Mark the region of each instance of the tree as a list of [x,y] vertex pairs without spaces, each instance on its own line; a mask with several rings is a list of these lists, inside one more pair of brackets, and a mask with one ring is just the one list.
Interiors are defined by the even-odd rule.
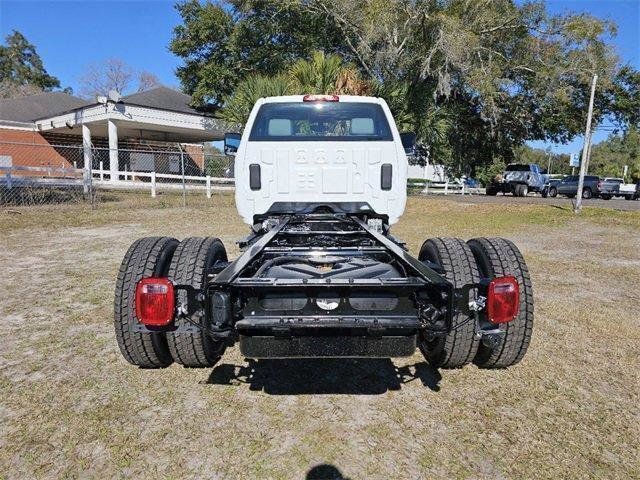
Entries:
[[85,73],[80,80],[80,93],[84,98],[93,99],[97,96],[104,96],[108,95],[109,91],[114,90],[121,94],[127,94],[133,91],[141,92],[162,85],[156,75],[146,71],[137,71],[132,67],[122,60],[117,58],[109,58],[101,64],[93,64],[88,66]]
[[[384,84],[402,82],[407,84],[408,110],[418,110],[412,116],[417,120],[430,110],[445,109],[454,120],[449,133],[450,157],[441,159],[458,170],[464,165],[490,163],[496,156],[508,161],[513,159],[513,148],[528,140],[566,141],[582,131],[590,77],[596,71],[603,79],[601,90],[608,88],[613,84],[616,60],[602,38],[615,32],[614,25],[587,15],[569,15],[554,16],[547,14],[543,2],[532,2],[519,6],[509,0],[460,0],[413,2],[402,0],[374,0],[354,2],[350,0],[317,0],[306,2],[308,10],[333,19],[340,30],[349,51],[348,56],[370,75]],[[604,99],[598,106],[596,119],[613,109]]]
[[591,157],[589,164],[589,173],[602,176],[622,177],[625,165],[628,167],[627,180],[631,179],[637,182],[640,178],[640,129],[635,126],[631,126],[626,132],[619,134],[612,134],[604,141],[592,147]]
[[[178,73],[185,91],[194,95],[194,101],[220,108],[242,79],[251,74],[271,76],[284,72],[297,61],[310,59],[314,50],[337,55],[350,64],[387,100],[403,128],[416,131],[432,162],[444,163],[455,173],[472,173],[478,166],[514,161],[515,148],[531,140],[566,142],[583,131],[591,77],[596,72],[600,77],[594,118],[596,122],[607,116],[623,125],[637,118],[638,84],[637,71],[621,69],[605,38],[616,33],[614,24],[586,14],[549,15],[542,1],[519,3],[508,0],[279,0],[232,0],[214,5],[191,0],[177,5],[184,22],[175,29],[171,50],[186,61]],[[322,81],[314,87],[324,89]]]
[[331,94],[344,94],[361,95],[369,93],[372,88],[371,84],[363,80],[359,72],[351,65],[345,64],[338,55],[326,55],[322,52],[316,51],[311,56],[311,60],[299,60],[282,73],[272,76],[256,74],[251,74],[237,85],[233,94],[224,99],[224,105],[219,115],[227,121],[240,124],[246,123],[252,107],[259,98],[271,96],[289,95],[310,93]]
[[505,171],[506,163],[502,159],[496,158],[491,163],[480,166],[476,169],[474,177],[479,181],[482,185],[487,186],[500,177]]
[[569,165],[569,154],[553,153],[549,147],[545,150],[530,147],[527,145],[518,146],[514,151],[514,161],[518,163],[530,164],[533,163],[537,164],[544,170],[551,174],[568,174],[572,171]]
[[2,80],[0,83],[0,98],[14,98],[42,93],[43,89],[35,85],[27,84],[23,85],[11,82],[12,81]]
[[43,65],[42,59],[38,54],[34,45],[29,42],[20,32],[14,30],[4,38],[7,45],[0,45],[0,97],[5,98],[9,97],[27,95],[52,90],[60,87],[60,82],[56,77],[49,75]]
[[232,94],[237,84],[251,74],[275,75],[287,68],[298,59],[308,59],[315,50],[331,52],[334,45],[340,44],[337,39],[338,32],[327,19],[309,12],[303,6],[304,2],[288,0],[231,0],[214,4],[208,2],[203,4],[196,0],[187,0],[177,3],[176,8],[184,23],[175,27],[169,49],[183,60],[184,64],[176,70],[185,92],[193,96],[194,104],[221,107],[225,98]]
[[320,51],[314,51],[309,60],[298,60],[287,70],[286,75],[291,79],[292,89],[298,93],[365,95],[372,92],[372,84],[362,79],[358,70],[351,65],[346,65],[340,56],[331,54],[328,55]]
[[613,83],[605,93],[608,102],[613,106],[612,113],[616,122],[620,129],[625,130],[630,127],[640,129],[640,72],[625,64],[618,72]]
[[233,94],[227,98],[225,106],[219,114],[221,118],[229,122],[242,125],[247,121],[251,110],[256,101],[261,97],[286,95],[291,93],[291,80],[284,75],[269,76],[256,74],[251,74],[245,80],[238,84]]
[[97,96],[102,95],[107,95],[109,91],[114,90],[122,94],[126,93],[130,88],[134,73],[133,69],[122,60],[115,58],[109,58],[102,65],[96,64],[89,65],[80,80],[80,93],[83,97],[93,99]]
[[138,86],[137,91],[140,92],[148,90],[162,85],[158,77],[154,74],[150,72],[146,71],[140,71],[138,74]]

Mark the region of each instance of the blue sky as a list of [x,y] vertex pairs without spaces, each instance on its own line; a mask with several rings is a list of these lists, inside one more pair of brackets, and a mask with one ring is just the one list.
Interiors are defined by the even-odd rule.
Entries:
[[[618,26],[617,36],[611,40],[616,49],[622,63],[631,65],[640,70],[640,0],[547,0],[547,9],[553,13],[565,13],[570,11],[579,12],[586,12],[598,17],[614,21]],[[550,147],[553,152],[564,153],[580,152],[584,139],[582,135],[566,145],[541,142],[529,142],[533,147],[546,149]],[[592,143],[598,143],[606,138],[610,133],[603,124],[594,134]],[[609,124],[605,120],[604,124]]]
[[[0,36],[4,38],[13,28],[21,31],[36,47],[43,60],[48,71],[59,78],[63,86],[70,86],[77,92],[79,79],[90,63],[97,63],[109,57],[118,57],[138,69],[155,73],[163,83],[172,86],[180,86],[174,72],[180,61],[167,50],[174,26],[180,23],[180,18],[173,6],[175,1],[153,0],[87,0],[81,1],[53,0],[0,0]],[[547,0],[549,11],[560,13],[570,11],[588,12],[596,16],[613,20],[618,24],[618,35],[613,41],[623,62],[640,69],[640,0]],[[558,152],[572,152],[581,149],[582,138],[577,138],[568,145],[551,145],[552,150]],[[596,143],[607,137],[607,132],[600,129],[595,136]],[[533,142],[534,146],[543,148],[548,146],[540,142]]]
[[14,29],[19,30],[35,45],[49,73],[59,78],[63,87],[70,86],[78,92],[78,82],[89,64],[96,63],[110,57],[120,58],[135,68],[155,73],[163,83],[172,86],[179,86],[179,82],[174,73],[180,62],[168,49],[173,29],[180,21],[180,17],[173,7],[176,1],[152,0],[133,1],[97,0],[71,1],[62,0],[0,0],[0,36],[4,37]]

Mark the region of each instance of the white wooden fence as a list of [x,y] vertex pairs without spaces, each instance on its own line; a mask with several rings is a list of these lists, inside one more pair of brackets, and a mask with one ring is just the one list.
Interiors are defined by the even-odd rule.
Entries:
[[[117,171],[118,180],[111,180],[112,171],[103,169],[102,161],[100,164],[100,169],[92,170],[93,185],[108,189],[140,189],[149,190],[152,197],[156,196],[158,189],[197,190],[202,190],[206,192],[207,198],[211,198],[213,190],[232,190],[235,182],[233,178],[205,176],[195,176],[158,173],[152,172]],[[139,181],[139,179],[148,177],[149,181]]]
[[[84,169],[43,166],[0,166],[0,185],[8,190],[16,188],[32,186],[41,186],[65,188],[74,187],[82,187],[86,194],[91,186],[106,189],[136,189],[149,190],[153,198],[159,189],[183,189],[188,191],[203,190],[210,199],[213,190],[228,190],[233,189],[234,179],[221,177],[179,175],[148,172],[117,171],[118,179],[112,181],[110,178],[112,171],[101,169],[91,171],[91,179],[87,175]],[[138,181],[143,178],[148,178],[150,181]]]
[[445,181],[443,182],[437,182],[426,180],[423,181],[411,180],[410,185],[414,188],[422,188],[419,192],[421,194],[440,194],[444,195],[455,194],[459,194],[463,195],[468,194],[479,194],[484,193],[483,189],[474,187],[468,187],[462,183]]
[[54,167],[46,166],[0,166],[0,184],[9,189],[20,186],[35,185],[62,186],[83,185],[87,182],[82,169]]
[[[100,168],[91,171],[91,178],[87,177],[85,170],[73,168],[60,168],[45,166],[38,166],[34,167],[22,166],[0,167],[0,185],[8,189],[15,187],[33,186],[37,185],[55,187],[82,187],[86,194],[91,186],[103,189],[120,189],[149,190],[152,197],[156,197],[158,189],[166,190],[205,191],[207,198],[211,198],[213,190],[223,191],[234,189],[234,178],[203,176],[195,176],[150,172],[116,171],[117,179],[111,180],[112,171],[104,169],[101,161]],[[479,188],[470,188],[463,184],[456,182],[439,182],[411,180],[409,185],[423,194],[480,194],[485,192]],[[150,179],[143,182],[139,179]]]

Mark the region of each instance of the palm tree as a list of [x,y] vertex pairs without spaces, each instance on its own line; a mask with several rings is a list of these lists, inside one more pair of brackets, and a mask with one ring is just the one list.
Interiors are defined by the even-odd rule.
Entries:
[[352,95],[366,95],[371,93],[373,89],[371,83],[362,79],[357,69],[351,65],[345,64],[339,56],[316,51],[310,60],[300,60],[296,62],[284,73],[273,76],[251,75],[239,83],[232,95],[227,98],[218,117],[233,123],[245,124],[253,106],[260,97],[301,94],[329,94]]
[[256,101],[262,97],[286,95],[291,94],[291,83],[288,77],[284,75],[277,75],[272,77],[260,75],[250,75],[246,79],[239,83],[234,92],[226,101],[224,107],[221,111],[219,116],[226,121],[239,124],[245,124],[248,118],[252,108]]
[[432,100],[432,96],[416,94],[415,87],[406,82],[388,82],[376,85],[374,94],[385,99],[394,117],[397,126],[400,131],[414,131],[417,135],[417,154],[412,160],[418,164],[424,164],[428,159],[441,163],[447,163],[451,156],[449,137],[454,126],[450,117],[445,110],[437,107]]
[[299,94],[343,94],[362,95],[371,92],[371,85],[362,79],[358,71],[352,66],[344,63],[340,56],[331,54],[327,55],[323,52],[315,51],[310,60],[300,60],[293,64],[287,72],[291,80],[293,89]]

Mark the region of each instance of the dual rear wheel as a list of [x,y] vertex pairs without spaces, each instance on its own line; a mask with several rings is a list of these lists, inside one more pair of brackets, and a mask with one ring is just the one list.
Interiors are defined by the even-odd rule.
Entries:
[[458,313],[452,319],[451,329],[446,335],[433,337],[425,335],[420,339],[420,348],[428,362],[436,367],[449,368],[459,368],[471,362],[482,368],[504,368],[518,363],[523,357],[530,343],[533,324],[533,295],[531,282],[526,264],[518,248],[510,241],[500,238],[476,238],[467,242],[454,238],[436,238],[425,241],[420,251],[419,259],[437,264],[441,269],[445,278],[458,288],[470,283],[477,283],[482,278],[493,278],[512,274],[518,281],[520,297],[519,313],[513,321],[499,326],[503,333],[497,342],[487,343],[482,342],[478,330],[476,319],[464,313]]
[[528,185],[524,184],[516,184],[514,187],[513,195],[516,196],[521,197],[525,197],[529,194],[529,189]]
[[186,304],[187,312],[176,320],[176,330],[167,333],[149,331],[143,327],[136,316],[134,302],[136,285],[141,278],[167,276],[177,285],[190,285],[198,290],[203,287],[214,263],[228,260],[225,249],[220,239],[192,237],[181,241],[168,237],[150,237],[138,240],[131,245],[122,262],[116,284],[114,311],[114,323],[118,345],[126,361],[143,368],[164,368],[175,361],[186,367],[209,367],[214,365],[225,349],[225,344],[211,338],[206,332],[206,328],[198,328],[204,320],[204,310],[196,300],[186,298],[187,293],[184,289],[177,292],[177,302]]

